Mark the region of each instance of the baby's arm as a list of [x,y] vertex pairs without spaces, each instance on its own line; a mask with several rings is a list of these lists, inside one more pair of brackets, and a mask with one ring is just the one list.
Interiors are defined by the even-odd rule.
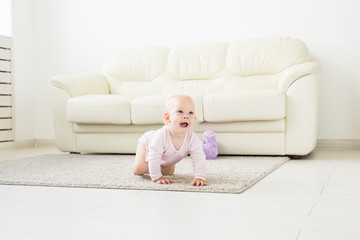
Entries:
[[161,132],[158,132],[154,137],[149,147],[148,158],[148,164],[150,176],[152,180],[156,183],[161,184],[171,184],[172,180],[169,178],[163,177],[161,172],[161,168],[160,161],[162,157],[162,155],[164,151],[164,147],[163,140]]
[[155,153],[150,153],[150,149],[149,148],[148,161],[149,173],[152,180],[155,182],[162,177],[161,170],[160,161],[161,157],[161,153],[160,155]]
[[195,186],[208,186],[205,182],[206,172],[206,159],[204,151],[203,152],[203,147],[202,143],[198,137],[197,137],[194,132],[193,135],[190,141],[190,154],[192,161],[194,173],[194,178],[190,185]]

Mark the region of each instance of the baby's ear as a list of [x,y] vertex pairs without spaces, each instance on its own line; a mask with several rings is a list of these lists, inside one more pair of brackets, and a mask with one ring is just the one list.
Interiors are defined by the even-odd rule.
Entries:
[[170,116],[169,112],[165,112],[164,115],[164,122],[167,126],[170,122]]

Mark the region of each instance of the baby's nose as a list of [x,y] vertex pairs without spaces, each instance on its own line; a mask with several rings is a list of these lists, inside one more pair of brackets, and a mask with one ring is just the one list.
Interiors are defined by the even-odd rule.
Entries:
[[186,119],[188,119],[189,118],[187,114],[184,114],[183,118]]

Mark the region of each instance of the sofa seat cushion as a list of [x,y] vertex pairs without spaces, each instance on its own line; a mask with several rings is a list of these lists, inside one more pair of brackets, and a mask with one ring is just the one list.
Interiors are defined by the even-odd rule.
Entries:
[[161,95],[151,95],[149,96],[144,96],[135,98],[131,103],[131,115],[132,123],[140,125],[143,124],[159,124],[163,123],[163,117],[165,110],[165,102],[169,96]]
[[70,99],[67,103],[67,119],[71,122],[75,123],[92,124],[131,124],[130,113],[130,106],[131,98],[127,96],[121,95],[84,95],[86,96],[81,96]]
[[208,122],[229,122],[240,121],[277,120],[284,119],[285,115],[285,94],[279,90],[250,90],[235,92],[226,92],[209,95],[204,97],[204,119]]
[[[165,106],[167,99],[172,95],[151,95],[149,96],[144,96],[136,98],[131,102],[131,115],[132,123],[137,125],[158,124],[164,124],[163,118],[165,111]],[[195,110],[197,118],[197,122],[202,122],[203,120],[202,101],[203,97],[193,97],[194,102],[195,106]]]

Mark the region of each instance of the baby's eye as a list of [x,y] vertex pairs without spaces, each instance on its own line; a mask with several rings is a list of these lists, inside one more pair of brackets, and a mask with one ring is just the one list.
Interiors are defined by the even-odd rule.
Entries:
[[191,110],[189,113],[190,115],[194,114]]
[[181,114],[184,112],[181,110],[176,111]]

